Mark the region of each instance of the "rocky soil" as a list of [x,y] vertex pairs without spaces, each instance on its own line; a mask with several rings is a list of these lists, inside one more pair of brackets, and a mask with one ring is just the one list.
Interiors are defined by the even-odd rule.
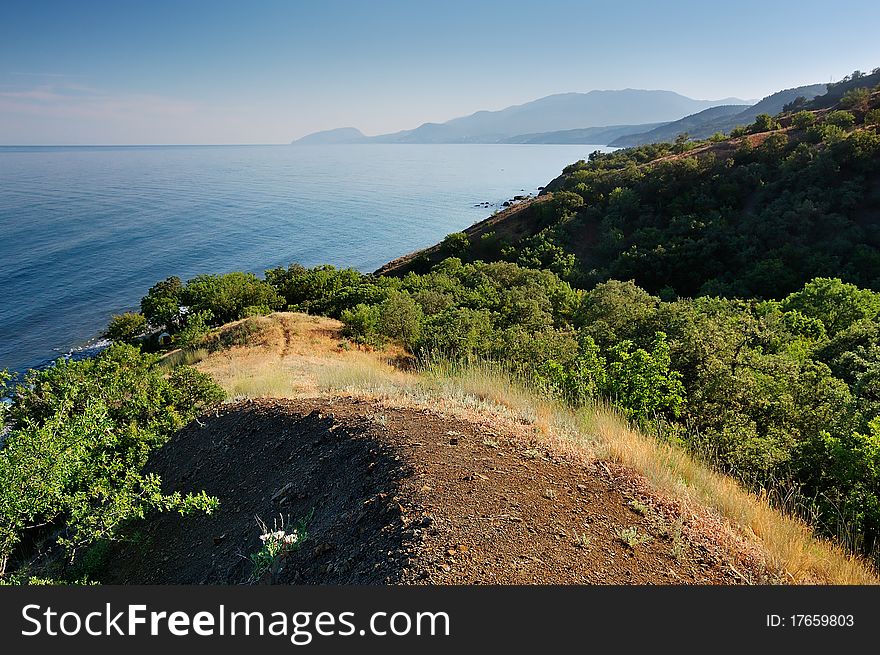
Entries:
[[[125,541],[115,547],[103,582],[149,584],[205,583],[360,584],[733,584],[765,581],[760,555],[723,530],[701,528],[702,523],[676,503],[653,496],[642,478],[603,461],[586,462],[553,452],[521,435],[498,433],[494,427],[420,410],[389,407],[377,401],[352,399],[250,400],[226,406],[186,428],[152,458],[149,469],[161,475],[167,490],[205,491],[220,498],[221,506],[212,516],[164,514],[133,528]],[[275,519],[289,527],[303,521],[308,535],[299,549],[283,557],[274,569],[255,578],[250,556],[261,547],[258,519],[271,527]]]

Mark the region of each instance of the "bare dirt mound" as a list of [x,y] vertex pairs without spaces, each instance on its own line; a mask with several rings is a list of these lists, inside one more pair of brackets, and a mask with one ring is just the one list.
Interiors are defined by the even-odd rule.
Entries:
[[162,515],[144,523],[114,550],[104,582],[151,584],[188,583],[240,584],[248,582],[253,569],[247,557],[261,547],[255,516],[270,524],[280,514],[294,521],[308,516],[308,536],[301,549],[287,556],[271,582],[303,584],[661,584],[665,583],[734,584],[760,579],[751,555],[723,537],[699,537],[641,493],[637,480],[601,462],[587,464],[554,454],[520,436],[499,434],[475,424],[425,411],[387,407],[375,401],[351,399],[249,401],[227,406],[185,429],[152,457],[149,469],[161,475],[167,490],[205,491],[220,498],[221,508],[211,516]]

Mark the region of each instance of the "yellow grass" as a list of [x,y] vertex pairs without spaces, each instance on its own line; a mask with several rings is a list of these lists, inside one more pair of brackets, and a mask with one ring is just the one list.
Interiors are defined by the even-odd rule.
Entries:
[[402,371],[393,364],[402,354],[396,350],[366,351],[344,343],[338,322],[328,319],[288,313],[267,317],[252,342],[256,345],[240,346],[205,356],[196,366],[214,376],[232,397],[312,397],[320,395],[369,397],[398,406],[428,408],[535,436],[552,448],[584,458],[613,461],[638,472],[660,493],[717,512],[745,537],[761,545],[773,566],[782,571],[789,582],[804,584],[875,584],[880,582],[866,563],[849,555],[834,543],[815,538],[807,525],[772,508],[766,500],[744,490],[734,480],[699,463],[680,448],[664,444],[631,428],[612,408],[598,406],[576,412],[527,389],[489,363],[460,368],[439,365],[418,374]]
[[211,375],[226,391],[231,398],[286,397],[311,397],[319,395],[322,391],[320,380],[326,376],[336,376],[350,384],[361,382],[376,385],[384,378],[393,379],[407,377],[390,363],[401,353],[391,350],[380,353],[363,350],[345,342],[340,333],[341,324],[331,319],[292,313],[277,313],[268,317],[244,320],[257,322],[258,330],[249,337],[248,343],[221,350],[204,357],[197,365],[199,369]]
[[513,409],[518,416],[532,419],[550,439],[565,440],[593,456],[622,464],[642,474],[655,488],[672,496],[713,509],[739,529],[763,545],[771,559],[794,584],[876,584],[880,582],[867,563],[849,555],[839,545],[814,537],[810,528],[804,522],[783,514],[770,506],[767,500],[746,491],[734,480],[698,462],[680,448],[662,443],[631,428],[621,416],[608,407],[595,407],[575,412],[524,390],[502,374],[484,366],[458,373],[450,382],[457,382],[462,392],[492,399],[500,405]]

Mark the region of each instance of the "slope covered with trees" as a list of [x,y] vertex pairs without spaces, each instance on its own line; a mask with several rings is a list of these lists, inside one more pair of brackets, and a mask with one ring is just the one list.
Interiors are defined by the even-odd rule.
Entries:
[[676,141],[593,155],[566,168],[562,176],[548,186],[554,197],[542,206],[541,219],[532,221],[531,234],[514,242],[494,241],[485,235],[458,253],[464,259],[500,258],[531,267],[550,269],[577,286],[587,288],[609,279],[630,279],[666,299],[704,295],[781,298],[815,277],[836,277],[869,288],[880,289],[880,96],[876,90],[851,90],[835,108],[760,116],[749,126],[736,128],[729,139],[719,135],[705,141]]

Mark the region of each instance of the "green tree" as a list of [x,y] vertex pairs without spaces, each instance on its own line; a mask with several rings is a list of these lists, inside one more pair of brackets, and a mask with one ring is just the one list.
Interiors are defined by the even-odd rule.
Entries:
[[185,348],[191,348],[198,345],[203,342],[204,338],[211,330],[211,324],[213,317],[211,310],[189,311],[184,316],[184,326],[175,336],[174,342],[178,347]]
[[764,113],[758,115],[751,127],[751,133],[757,133],[771,131],[779,129],[779,124],[771,115]]
[[852,284],[845,283],[837,278],[816,278],[804,286],[801,290],[791,294],[782,301],[781,308],[785,311],[795,310],[804,316],[820,320],[831,337],[863,319],[873,319],[880,314],[880,294],[867,289],[861,289]]
[[344,324],[343,335],[359,343],[374,345],[380,345],[385,340],[379,332],[380,312],[378,306],[374,305],[359,304],[354,307],[343,311],[341,315],[341,320]]
[[423,313],[421,308],[409,294],[404,292],[394,291],[378,307],[379,314],[377,327],[380,333],[386,337],[400,343],[411,352],[422,334]]
[[127,312],[125,313],[113,316],[105,331],[104,336],[114,342],[133,344],[137,342],[146,332],[148,327],[146,318],[141,313]]
[[672,369],[669,349],[665,333],[657,332],[651,351],[635,347],[631,341],[625,340],[618,343],[609,351],[607,380],[603,392],[623,409],[629,418],[642,422],[652,419],[659,413],[677,416],[685,400],[685,393],[680,374]]
[[155,284],[141,300],[141,312],[150,324],[158,328],[164,327],[170,330],[176,329],[180,313],[180,300],[183,287],[180,279],[174,275]]
[[144,355],[131,345],[113,345],[93,359],[74,362],[60,360],[50,369],[29,372],[24,384],[18,386],[9,413],[9,430],[0,453],[0,574],[7,566],[14,549],[40,526],[51,525],[70,554],[100,538],[112,538],[126,521],[145,516],[148,511],[211,511],[218,502],[204,494],[162,493],[160,478],[141,472],[151,451],[165,443],[172,433],[225,394],[205,375],[189,368],[166,377],[155,356]]
[[806,129],[815,123],[815,114],[809,111],[800,111],[792,115],[791,120],[793,126],[798,129]]
[[444,254],[448,256],[460,256],[468,251],[470,245],[470,241],[467,235],[462,232],[457,232],[446,235],[441,244],[441,249]]
[[839,110],[835,110],[825,115],[824,120],[826,124],[835,126],[845,130],[852,127],[855,122],[855,117],[851,112]]
[[847,109],[853,109],[857,111],[866,111],[869,106],[871,95],[869,89],[862,87],[848,90],[841,98],[839,102],[840,107]]

